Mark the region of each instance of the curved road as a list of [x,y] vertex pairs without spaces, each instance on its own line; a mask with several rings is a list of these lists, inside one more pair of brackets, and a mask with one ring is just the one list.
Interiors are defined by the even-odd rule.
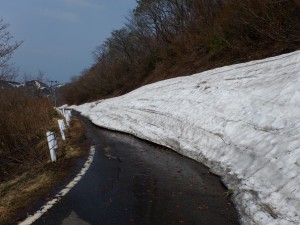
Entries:
[[38,220],[33,225],[49,224],[54,225],[83,225],[87,224],[104,225],[125,225],[129,224],[150,225],[174,225],[178,224],[201,225],[227,225],[239,224],[236,211],[229,198],[224,195],[225,190],[218,177],[210,174],[206,167],[196,162],[167,149],[161,147],[125,134],[110,131],[95,127],[87,119],[82,118],[86,126],[88,137],[96,147],[96,152],[94,160],[89,170],[81,180],[65,197]]

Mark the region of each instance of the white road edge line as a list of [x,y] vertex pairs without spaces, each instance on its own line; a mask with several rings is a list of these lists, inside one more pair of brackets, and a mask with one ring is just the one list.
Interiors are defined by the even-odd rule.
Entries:
[[19,225],[29,225],[36,221],[37,220],[46,212],[51,208],[57,203],[59,202],[61,198],[69,192],[81,179],[85,173],[86,173],[93,161],[95,152],[95,146],[91,146],[89,156],[83,167],[77,176],[62,190],[51,200],[49,201],[44,205],[37,211],[32,215],[28,216],[25,220],[19,223]]

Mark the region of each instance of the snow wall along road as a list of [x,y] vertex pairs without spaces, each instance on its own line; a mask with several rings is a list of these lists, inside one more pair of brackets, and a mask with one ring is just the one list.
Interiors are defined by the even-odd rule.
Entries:
[[256,61],[224,67],[189,76],[167,80],[145,86],[120,97],[95,102],[73,107],[92,120],[92,122],[102,127],[130,133],[136,136],[168,147],[182,154],[205,164],[210,167],[213,172],[220,175],[227,186],[234,191],[233,198],[241,216],[242,224],[276,224],[280,225],[291,224],[300,224],[300,50],[292,53]]

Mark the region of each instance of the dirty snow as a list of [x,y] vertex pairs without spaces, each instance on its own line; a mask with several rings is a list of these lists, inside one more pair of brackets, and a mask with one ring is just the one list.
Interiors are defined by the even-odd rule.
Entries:
[[233,197],[241,216],[241,223],[246,224],[257,224],[261,225],[274,224],[278,225],[293,224],[300,224],[300,50],[292,53],[257,61],[223,67],[186,77],[172,79],[145,86],[123,96],[73,107],[89,118],[97,125],[111,129],[130,133],[139,137],[168,147],[182,154],[205,164],[222,177],[224,183],[234,192]]

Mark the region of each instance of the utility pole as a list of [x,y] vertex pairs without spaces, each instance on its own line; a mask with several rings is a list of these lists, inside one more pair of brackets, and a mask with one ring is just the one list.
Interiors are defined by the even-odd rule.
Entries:
[[54,81],[50,80],[52,81],[47,81],[51,83],[50,84],[51,95],[55,108],[57,105],[56,90],[57,87],[59,83],[58,81]]

